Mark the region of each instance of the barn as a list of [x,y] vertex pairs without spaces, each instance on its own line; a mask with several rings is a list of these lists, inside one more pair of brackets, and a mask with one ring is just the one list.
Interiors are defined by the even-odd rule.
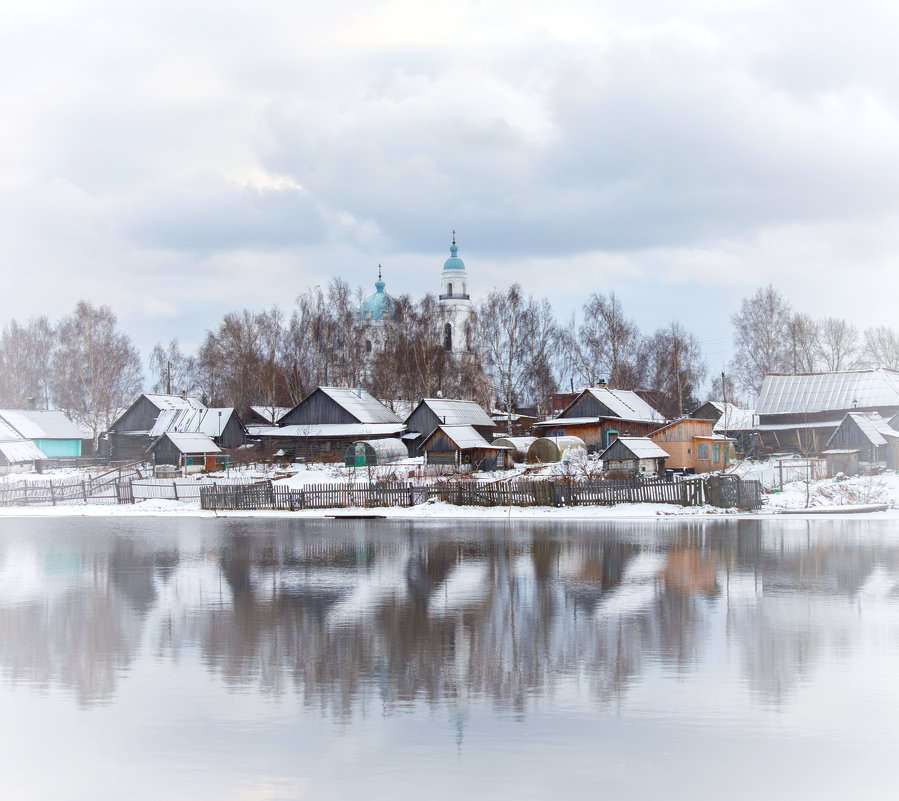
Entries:
[[425,398],[418,403],[405,421],[408,434],[403,438],[407,441],[410,456],[419,456],[423,453],[422,445],[440,425],[455,426],[471,426],[483,439],[492,440],[496,425],[487,412],[474,401],[438,398]]
[[[863,472],[877,466],[889,469],[897,469],[899,465],[899,430],[894,429],[878,412],[851,412],[845,416],[836,430],[827,442],[824,454],[829,464],[833,464],[832,473],[841,472],[849,475],[859,471]],[[854,461],[851,454],[855,454]]]

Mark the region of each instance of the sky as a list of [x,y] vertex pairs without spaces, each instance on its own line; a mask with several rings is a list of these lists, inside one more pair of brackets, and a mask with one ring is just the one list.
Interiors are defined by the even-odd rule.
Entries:
[[813,316],[846,316],[859,326],[899,324],[899,62],[894,58],[899,8],[891,3],[771,2],[452,2],[332,2],[36,0],[0,8],[0,243],[6,291],[0,295],[0,324],[42,314],[58,319],[83,299],[112,306],[145,358],[155,343],[176,337],[190,349],[229,311],[279,306],[289,313],[298,293],[338,275],[369,292],[380,263],[391,294],[435,292],[454,228],[474,300],[516,281],[568,319],[591,291],[615,291],[630,314],[647,333],[677,318],[696,334],[715,373],[731,353],[731,314],[761,285],[773,283],[797,309]]

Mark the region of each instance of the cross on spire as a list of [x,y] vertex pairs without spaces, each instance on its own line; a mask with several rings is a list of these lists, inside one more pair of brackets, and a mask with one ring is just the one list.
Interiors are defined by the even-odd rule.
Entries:
[[455,231],[453,228],[452,235],[452,244],[454,245],[456,244],[455,239]]
[[378,279],[379,281],[382,280],[382,268],[380,264],[378,266]]

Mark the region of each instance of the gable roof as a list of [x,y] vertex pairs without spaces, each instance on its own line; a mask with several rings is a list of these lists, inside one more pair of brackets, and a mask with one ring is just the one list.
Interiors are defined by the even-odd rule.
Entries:
[[317,389],[343,408],[348,413],[361,423],[373,424],[382,423],[401,423],[402,421],[395,413],[364,390],[344,387],[318,387]]
[[195,398],[178,395],[156,394],[148,394],[144,393],[143,397],[147,398],[153,405],[161,411],[167,409],[200,409],[204,408],[202,402]]
[[[892,429],[879,413],[875,412],[869,413],[851,412],[846,415],[841,423],[841,427],[847,419],[853,420],[862,434],[872,445],[879,446],[887,444],[889,440],[899,439],[899,431]],[[833,433],[827,444],[837,436],[837,432]]]
[[0,411],[0,417],[24,439],[35,440],[82,440],[84,436],[80,429],[60,410],[17,410],[5,409]]
[[581,392],[561,413],[559,417],[564,418],[568,410],[578,403],[585,394],[589,393],[600,403],[611,411],[614,416],[626,420],[664,423],[664,418],[661,414],[634,391],[628,390],[610,389],[606,387],[589,387]]
[[617,444],[630,452],[638,459],[657,458],[662,458],[667,459],[671,456],[657,444],[647,437],[628,437],[619,437],[610,444],[603,452],[600,456],[600,459],[607,452]]
[[20,440],[18,441],[6,441],[0,442],[0,452],[10,464],[18,464],[47,458],[45,454],[41,451],[35,443],[29,440]]
[[427,406],[446,426],[456,426],[460,425],[496,427],[495,423],[485,410],[474,401],[454,399],[434,398],[423,398],[415,407],[409,417],[422,405]]
[[209,408],[201,407],[197,408],[167,409],[161,411],[149,433],[152,437],[160,436],[167,432],[200,433],[210,437],[219,436],[227,425],[232,415],[237,416],[234,407],[217,407]]
[[251,406],[250,409],[263,419],[275,425],[290,409],[290,407],[253,406]]
[[211,438],[203,434],[193,433],[165,432],[164,437],[170,440],[177,450],[184,454],[198,454],[221,453],[221,449],[213,442]]
[[850,410],[854,408],[899,407],[899,372],[878,368],[871,370],[800,374],[769,374],[765,376],[756,410],[758,415],[795,414]]
[[425,449],[425,445],[440,431],[461,450],[475,448],[494,450],[504,450],[504,446],[496,446],[489,443],[470,425],[440,425],[422,444],[422,448]]

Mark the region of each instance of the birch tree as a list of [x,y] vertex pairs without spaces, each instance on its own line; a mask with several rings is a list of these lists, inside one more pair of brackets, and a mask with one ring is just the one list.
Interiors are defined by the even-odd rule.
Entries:
[[790,305],[771,284],[758,289],[751,298],[743,299],[740,310],[731,317],[734,333],[734,344],[736,351],[731,370],[744,390],[758,394],[766,374],[790,371],[789,329],[791,317]]
[[878,326],[865,329],[864,336],[864,357],[868,367],[881,367],[886,369],[899,371],[899,329],[890,328],[886,326]]

